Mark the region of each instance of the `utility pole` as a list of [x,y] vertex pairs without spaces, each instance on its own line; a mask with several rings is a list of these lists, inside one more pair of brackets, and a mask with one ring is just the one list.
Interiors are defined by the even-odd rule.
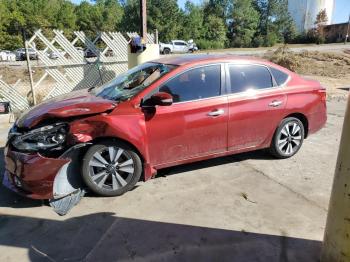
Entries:
[[348,23],[347,30],[345,38],[345,40],[344,44],[346,44],[349,36],[350,21],[350,15],[349,13],[349,18]]
[[332,191],[329,205],[328,214],[321,257],[321,262],[350,262],[350,160],[350,96],[348,99],[347,108],[344,120],[342,135],[340,145],[334,178]]
[[140,11],[141,21],[140,30],[140,34],[144,42],[145,41],[146,43],[147,39],[147,13],[146,0],[140,0]]
[[30,83],[30,87],[33,100],[32,103],[34,105],[36,105],[36,97],[34,87],[32,72],[31,68],[29,52],[28,51],[28,42],[26,39],[25,31],[23,27],[22,30],[22,38],[25,49],[26,60],[27,64],[27,69],[29,73]]

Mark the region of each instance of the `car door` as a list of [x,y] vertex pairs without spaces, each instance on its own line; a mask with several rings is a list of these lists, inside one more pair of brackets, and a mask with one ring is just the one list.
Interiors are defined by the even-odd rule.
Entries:
[[178,161],[223,152],[227,150],[227,132],[228,110],[227,97],[222,92],[224,76],[224,71],[221,64],[210,65],[203,66],[187,70],[172,78],[152,92],[166,92],[172,95],[174,103],[170,106],[160,106],[156,108],[156,111],[150,114],[146,112],[146,127],[149,146],[149,153],[151,161],[154,165],[165,166]]
[[188,51],[188,46],[186,42],[182,41],[180,42],[181,44],[181,52],[183,53],[187,53]]
[[228,135],[228,150],[233,151],[251,148],[257,148],[269,146],[273,133],[283,117],[287,98],[283,91],[283,88],[276,86],[275,82],[267,66],[250,64],[246,65],[226,64],[227,74],[227,81],[229,85],[230,95],[228,96],[229,112]]
[[182,51],[182,47],[181,42],[177,41],[175,41],[173,42],[174,46],[173,51],[175,53],[181,53]]

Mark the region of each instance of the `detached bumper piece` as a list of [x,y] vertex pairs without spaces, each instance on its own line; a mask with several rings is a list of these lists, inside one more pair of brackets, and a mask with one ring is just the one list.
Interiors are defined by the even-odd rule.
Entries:
[[84,190],[79,189],[69,195],[59,199],[53,199],[49,200],[50,206],[53,207],[54,211],[58,214],[62,216],[67,214],[73,207],[79,203],[83,196],[84,196],[85,192]]

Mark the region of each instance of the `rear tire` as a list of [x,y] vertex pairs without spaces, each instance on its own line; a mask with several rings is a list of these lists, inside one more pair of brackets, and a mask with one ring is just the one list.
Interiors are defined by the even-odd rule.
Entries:
[[101,142],[90,147],[83,158],[82,175],[84,181],[89,188],[90,189],[97,194],[103,196],[119,196],[132,189],[139,180],[142,173],[142,162],[138,154],[128,144],[118,141],[104,141],[106,142]]
[[292,117],[284,118],[276,130],[270,146],[270,151],[273,156],[280,159],[283,159],[291,157],[297,153],[300,149],[303,143],[305,132],[303,123],[299,119]]

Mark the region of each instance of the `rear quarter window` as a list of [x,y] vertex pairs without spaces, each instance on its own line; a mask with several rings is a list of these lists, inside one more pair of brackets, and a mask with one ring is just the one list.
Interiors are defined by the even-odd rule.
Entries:
[[285,84],[289,77],[289,75],[275,68],[271,67],[269,68],[278,86]]

